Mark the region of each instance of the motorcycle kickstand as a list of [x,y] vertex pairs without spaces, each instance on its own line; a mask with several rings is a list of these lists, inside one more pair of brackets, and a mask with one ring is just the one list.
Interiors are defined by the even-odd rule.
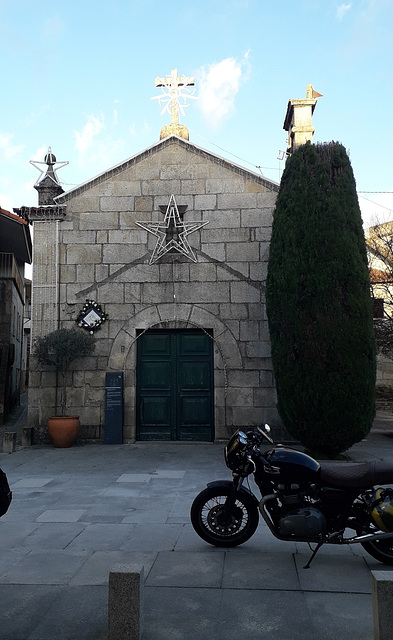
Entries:
[[[312,561],[319,550],[323,545],[323,542],[319,542],[313,552],[310,558],[307,563],[303,568],[305,569],[309,569]],[[312,547],[309,544],[310,548]]]

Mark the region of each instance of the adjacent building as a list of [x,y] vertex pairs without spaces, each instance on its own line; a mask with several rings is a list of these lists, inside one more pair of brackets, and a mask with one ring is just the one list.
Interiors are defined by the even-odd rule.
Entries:
[[26,374],[26,363],[24,337],[24,320],[25,298],[24,269],[25,262],[30,264],[32,259],[32,249],[30,231],[27,221],[12,213],[0,208],[0,426],[4,422],[10,412],[19,403],[21,391],[24,387],[24,382]]

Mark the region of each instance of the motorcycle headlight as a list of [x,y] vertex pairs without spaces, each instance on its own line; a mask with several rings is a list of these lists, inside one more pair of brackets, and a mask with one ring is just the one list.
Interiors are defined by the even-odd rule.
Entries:
[[248,443],[247,436],[241,431],[237,431],[231,438],[225,448],[225,458],[226,464],[231,471],[236,471],[244,464],[244,460],[246,456],[247,452],[247,447]]

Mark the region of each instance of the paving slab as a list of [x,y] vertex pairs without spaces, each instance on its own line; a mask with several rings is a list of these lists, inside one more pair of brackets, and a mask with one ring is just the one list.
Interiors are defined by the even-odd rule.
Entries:
[[[109,572],[117,564],[143,564],[145,571],[145,626],[142,640],[230,640],[234,639],[327,640],[338,638],[372,640],[371,569],[388,569],[369,556],[360,546],[343,547],[323,546],[307,571],[302,568],[312,554],[306,544],[282,542],[274,538],[262,520],[254,536],[240,548],[220,549],[207,544],[198,537],[190,524],[189,515],[192,500],[208,481],[231,477],[224,464],[222,444],[138,443],[134,445],[103,445],[77,446],[67,450],[33,446],[8,455],[0,453],[0,466],[7,474],[14,496],[9,512],[0,519],[0,600],[4,613],[0,625],[0,640],[107,640],[107,592]],[[393,439],[377,434],[349,450],[351,460],[383,459],[393,460]]]
[[332,592],[339,592],[371,594],[371,581],[370,570],[365,561],[360,557],[353,556],[350,551],[348,553],[335,555],[331,554],[317,554],[308,570],[303,568],[310,557],[300,554],[296,554],[294,558],[298,571],[300,585],[302,590],[307,591]]
[[[36,627],[24,640],[107,640],[107,609],[108,589],[106,585],[102,586],[65,587]],[[61,619],[62,624],[58,624]]]
[[306,606],[310,616],[310,625],[305,634],[305,639],[332,640],[352,639],[361,640],[373,640],[374,636],[373,631],[372,606],[370,595],[363,594],[320,592],[306,592],[304,594]]
[[51,509],[45,511],[39,516],[36,519],[37,522],[54,523],[68,523],[77,522],[85,513],[85,509]]
[[[0,640],[26,640],[31,638],[31,633],[40,623],[53,606],[64,591],[64,587],[49,585],[35,585],[33,589],[30,585],[8,585],[0,584],[0,599],[2,611],[0,629]],[[52,638],[57,637],[57,629],[57,624],[52,630]],[[48,635],[45,640],[50,637]]]
[[241,637],[245,640],[265,639],[284,640],[313,640],[319,637],[313,633],[309,635],[310,625],[310,615],[305,603],[304,594],[300,591],[296,592],[281,590],[277,591],[253,590],[224,590],[221,608],[219,614],[219,618],[216,624],[217,633],[216,638],[220,640],[237,640]]
[[40,524],[28,535],[20,542],[19,547],[21,549],[25,548],[32,550],[36,549],[55,550],[59,550],[66,549],[74,539],[78,537],[84,529],[85,525],[78,523],[62,523],[61,528],[57,522],[54,523],[44,523]]
[[296,565],[292,554],[268,553],[254,553],[246,554],[238,553],[234,550],[225,554],[225,563],[222,584],[222,588],[241,589],[270,590],[297,591],[301,589]]
[[166,524],[165,526],[161,523],[155,523],[149,522],[143,523],[135,524],[127,540],[121,545],[120,549],[124,551],[147,551],[147,552],[163,550],[173,551],[176,545],[183,528],[184,524]]
[[65,551],[59,551],[35,550],[29,552],[7,570],[0,575],[0,584],[12,584],[35,585],[43,584],[52,585],[68,584],[75,574],[81,567],[89,555],[81,553],[72,553]]
[[222,577],[225,558],[225,552],[218,552],[213,554],[209,554],[201,552],[160,552],[157,557],[147,578],[146,582],[146,586],[180,587],[207,588],[220,588],[222,585]]
[[115,551],[98,551],[91,554],[90,556],[70,581],[70,586],[94,585],[107,585],[109,573],[115,566],[121,564],[130,565],[134,564],[143,565],[145,575],[149,573],[157,557],[157,553],[127,552],[117,550]]
[[[179,588],[168,589],[153,587],[144,587],[144,606],[145,610],[142,640],[199,640],[203,639],[228,640],[224,632],[230,626],[231,622],[227,621],[220,631],[217,624],[217,614],[220,610],[222,599],[222,591],[218,589],[195,588],[191,589]],[[237,640],[243,636],[239,635]]]

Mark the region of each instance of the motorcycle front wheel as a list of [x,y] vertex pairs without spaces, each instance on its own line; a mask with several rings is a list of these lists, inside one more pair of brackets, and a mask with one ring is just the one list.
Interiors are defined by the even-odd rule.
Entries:
[[364,549],[373,557],[379,561],[387,565],[393,565],[393,538],[384,539],[361,543]]
[[212,545],[220,547],[233,547],[244,543],[254,534],[259,522],[259,515],[255,502],[244,492],[238,492],[234,506],[229,510],[225,507],[225,503],[232,490],[229,486],[206,487],[195,499],[191,508],[191,521],[195,531],[202,539]]

